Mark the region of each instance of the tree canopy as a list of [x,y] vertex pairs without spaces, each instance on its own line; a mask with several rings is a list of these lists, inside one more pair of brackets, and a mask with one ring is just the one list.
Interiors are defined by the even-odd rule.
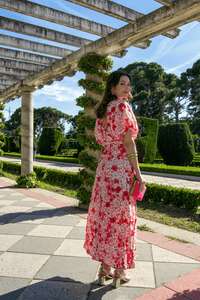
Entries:
[[[48,107],[41,107],[43,108],[34,109],[34,134],[38,136],[40,135],[43,128],[44,127],[54,127],[61,128],[63,132],[64,128],[64,122],[67,120],[68,123],[73,122],[70,120],[73,120],[73,116],[69,115],[66,114],[54,108]],[[21,108],[18,108],[11,116],[10,120],[6,121],[5,124],[6,129],[12,131],[19,131],[19,129],[21,125]]]
[[136,62],[127,66],[124,70],[129,73],[132,77],[133,83],[132,88],[133,100],[131,103],[134,112],[136,116],[142,116],[157,119],[159,120],[159,123],[162,123],[163,116],[167,103],[167,96],[169,92],[165,84],[166,76],[167,75],[159,64],[155,63]]
[[192,68],[188,68],[186,71],[181,74],[181,78],[185,85],[185,93],[187,94],[189,101],[189,103],[187,107],[187,111],[190,116],[192,119],[196,118],[200,118],[200,59],[193,64]]

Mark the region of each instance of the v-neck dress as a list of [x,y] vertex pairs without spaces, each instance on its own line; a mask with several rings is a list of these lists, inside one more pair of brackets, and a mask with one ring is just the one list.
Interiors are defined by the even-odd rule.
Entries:
[[121,268],[125,269],[135,267],[134,260],[136,253],[136,230],[137,214],[136,201],[129,196],[135,175],[134,169],[129,160],[123,144],[123,136],[130,128],[133,140],[137,137],[138,127],[136,119],[128,103],[122,99],[118,99],[109,103],[107,107],[107,125],[104,127],[101,119],[96,118],[95,131],[94,131],[97,142],[105,147],[98,164],[89,207],[86,226],[86,236],[84,246],[87,252],[93,259],[106,264],[116,269]]

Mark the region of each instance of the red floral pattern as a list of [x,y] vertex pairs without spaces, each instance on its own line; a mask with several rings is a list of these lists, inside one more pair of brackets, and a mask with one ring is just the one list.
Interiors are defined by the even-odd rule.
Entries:
[[123,143],[123,135],[130,129],[134,140],[137,137],[138,127],[136,119],[128,103],[125,100],[119,99],[109,103],[107,109],[107,123],[105,129],[101,120],[97,118],[95,128],[95,135],[97,142],[104,146],[105,149],[99,161],[97,169],[88,213],[86,229],[86,237],[84,247],[89,255],[95,260],[106,263],[116,269],[121,268],[125,269],[134,267],[134,260],[136,253],[136,226],[137,218],[136,201],[129,197],[130,190],[135,176],[135,171],[128,158]]

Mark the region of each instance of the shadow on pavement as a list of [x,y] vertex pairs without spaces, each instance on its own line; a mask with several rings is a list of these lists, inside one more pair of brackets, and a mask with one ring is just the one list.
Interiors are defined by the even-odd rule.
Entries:
[[68,277],[65,278],[57,276],[46,280],[33,280],[30,285],[26,285],[30,283],[30,279],[10,278],[2,277],[0,283],[0,292],[1,290],[0,300],[73,300],[100,299],[108,292],[113,289],[111,285],[102,287],[98,286],[100,288],[93,292],[91,299],[90,297],[91,291],[90,293],[91,287],[97,282],[85,283],[72,279]]

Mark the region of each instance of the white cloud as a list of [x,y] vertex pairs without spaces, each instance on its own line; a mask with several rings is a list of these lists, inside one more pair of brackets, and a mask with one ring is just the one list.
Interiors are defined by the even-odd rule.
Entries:
[[149,58],[144,61],[148,63],[152,61],[157,61],[164,57],[166,55],[174,48],[177,43],[179,43],[182,38],[191,30],[198,24],[198,22],[195,22],[182,26],[181,31],[179,34],[179,36],[172,40],[169,38],[167,38],[163,39],[157,47],[157,49],[153,55]]
[[177,66],[166,71],[166,73],[174,73],[179,70],[179,72],[181,68],[186,66],[194,62],[200,58],[200,53],[198,54],[194,57],[187,61]]
[[53,84],[49,86],[44,86],[41,90],[37,90],[35,93],[35,97],[39,97],[43,95],[43,96],[45,95],[52,99],[53,96],[54,100],[62,102],[67,102],[74,101],[75,99],[83,94],[83,89],[79,87],[68,87],[63,85],[56,82],[56,83]]

